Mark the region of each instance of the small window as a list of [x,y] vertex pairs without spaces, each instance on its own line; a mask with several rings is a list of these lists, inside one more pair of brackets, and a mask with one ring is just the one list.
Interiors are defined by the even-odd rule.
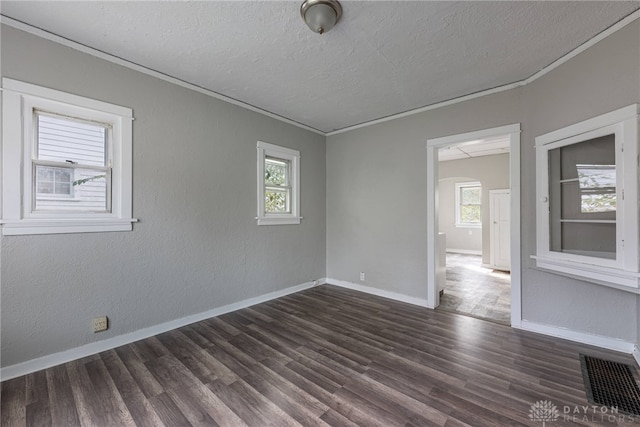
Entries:
[[299,207],[299,160],[300,156],[298,151],[258,141],[258,213],[257,220],[259,225],[300,224]]
[[4,161],[2,176],[2,232],[6,235],[114,231],[127,231],[132,229],[131,207],[132,115],[131,109],[5,78],[3,78],[2,102],[3,138],[2,154]]
[[537,266],[543,268],[609,286],[638,289],[640,280],[638,250],[639,229],[638,224],[638,107],[634,105],[550,133],[536,138],[537,162],[537,253],[535,257]]
[[477,228],[481,227],[481,196],[482,194],[480,182],[462,182],[455,185],[456,197],[456,227],[462,227]]

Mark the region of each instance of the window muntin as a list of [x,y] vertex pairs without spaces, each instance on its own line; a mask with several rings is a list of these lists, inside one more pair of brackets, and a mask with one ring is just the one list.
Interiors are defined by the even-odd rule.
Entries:
[[480,182],[465,182],[461,183],[456,183],[455,187],[456,195],[456,226],[461,227],[481,227],[481,196],[482,192]]
[[[32,162],[34,173],[33,185],[35,189],[32,193],[32,211],[67,212],[110,212],[111,206],[111,164],[109,144],[110,125],[105,123],[90,122],[78,118],[58,115],[46,112],[34,110],[35,146]],[[50,197],[52,194],[56,196],[63,194],[68,197]],[[65,178],[66,182],[60,183],[58,178]]]
[[298,151],[259,141],[257,144],[258,154],[258,210],[256,219],[258,225],[299,224],[301,218],[299,214],[300,208],[300,190],[299,186],[300,166],[300,155]]

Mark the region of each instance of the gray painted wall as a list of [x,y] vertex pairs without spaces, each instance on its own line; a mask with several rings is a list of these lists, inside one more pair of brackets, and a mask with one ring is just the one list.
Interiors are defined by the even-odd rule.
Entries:
[[[447,233],[447,248],[477,250],[482,252],[482,263],[490,264],[490,227],[489,190],[509,189],[509,154],[496,155],[440,162],[439,167],[439,217],[440,231]],[[481,181],[482,189],[482,229],[477,229],[455,227],[455,182],[471,181]]]
[[530,85],[329,137],[327,143],[327,272],[330,278],[357,282],[357,271],[369,271],[367,285],[420,298],[426,298],[426,187],[427,179],[425,146],[427,139],[518,123],[522,125],[521,175],[522,247],[522,297],[523,319],[535,322],[632,342],[639,337],[638,296],[538,270],[530,256],[535,254],[535,163],[534,138],[539,135],[640,101],[640,23],[636,21],[583,52]]
[[[2,237],[1,245],[1,301],[2,367],[205,311],[325,276],[325,141],[324,137],[39,38],[8,27],[2,27],[2,76],[134,108],[133,190],[133,216],[142,219],[133,232]],[[301,225],[256,227],[256,140],[261,140],[301,150]],[[111,321],[111,330],[95,335],[90,330],[92,317],[107,314]]]
[[539,135],[640,101],[640,22],[636,21],[524,88],[524,115],[522,151],[522,193],[523,317],[528,320],[629,341],[637,340],[638,320],[638,296],[588,283],[570,279],[537,270],[534,261],[528,256],[535,253],[535,167],[534,138]]
[[[327,144],[327,277],[347,281],[423,299],[427,299],[427,250],[426,214],[427,208],[427,152],[426,147],[427,139],[516,123],[520,122],[521,90],[517,89],[488,96],[328,137]],[[366,272],[367,281],[359,281],[359,271]]]

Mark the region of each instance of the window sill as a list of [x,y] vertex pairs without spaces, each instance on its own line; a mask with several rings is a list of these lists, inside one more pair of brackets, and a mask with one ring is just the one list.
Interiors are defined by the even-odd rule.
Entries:
[[458,228],[462,228],[477,229],[481,229],[483,225],[479,224],[455,224],[455,227]]
[[626,271],[614,268],[604,267],[588,264],[539,256],[532,255],[531,258],[536,260],[536,266],[541,269],[577,279],[636,294],[640,294],[640,273]]
[[32,219],[8,221],[2,221],[2,232],[3,236],[24,235],[59,234],[76,233],[107,232],[124,231],[131,231],[133,222],[138,222],[138,219],[115,219],[102,218],[98,219]]
[[301,217],[288,216],[286,217],[256,217],[257,223],[258,226],[265,225],[291,225],[300,224]]

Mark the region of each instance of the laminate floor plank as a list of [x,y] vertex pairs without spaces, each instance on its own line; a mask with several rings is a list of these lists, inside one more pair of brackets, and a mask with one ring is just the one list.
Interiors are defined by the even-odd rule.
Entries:
[[26,425],[30,425],[47,426],[52,425],[52,421],[49,402],[49,396],[46,371],[39,371],[26,376],[26,396],[25,400],[26,406],[25,416]]
[[[603,425],[581,416],[563,418],[564,408],[589,407],[581,371],[579,353],[634,365],[632,356],[519,330],[459,314],[428,309],[328,285],[323,285],[199,322],[68,363],[2,382],[0,386],[0,426],[84,426],[99,427],[142,426],[353,426],[458,427],[467,426],[540,425],[529,418],[533,404],[548,400],[561,411],[557,425]],[[613,426],[640,425],[640,417],[627,417],[605,424]]]
[[149,398],[164,393],[164,389],[163,388],[149,371],[145,365],[143,360],[139,358],[132,345],[124,345],[113,350],[118,356],[139,388],[147,398]]
[[114,350],[101,353],[101,357],[104,364],[113,383],[130,413],[135,425],[140,426],[163,426],[164,424],[158,416],[150,403],[132,375]]
[[[67,365],[59,365],[46,370],[48,399],[53,426],[79,426],[81,425],[79,416],[73,395],[73,392],[67,372]],[[2,409],[5,408],[3,403]]]
[[0,419],[2,425],[21,426],[26,425],[26,377],[19,377],[14,379],[9,380],[2,383],[0,405],[1,403]]

